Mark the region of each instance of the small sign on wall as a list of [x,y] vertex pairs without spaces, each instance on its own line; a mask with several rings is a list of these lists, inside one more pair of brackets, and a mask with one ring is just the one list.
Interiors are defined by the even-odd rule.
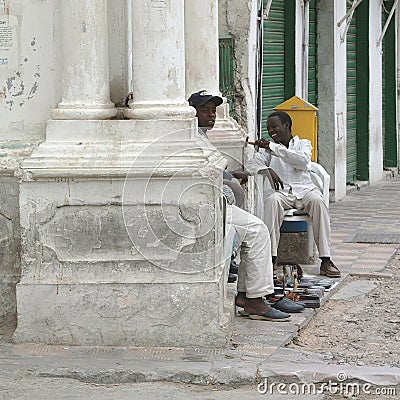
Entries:
[[14,67],[18,66],[18,20],[16,16],[10,15],[0,15],[0,68],[9,67]]

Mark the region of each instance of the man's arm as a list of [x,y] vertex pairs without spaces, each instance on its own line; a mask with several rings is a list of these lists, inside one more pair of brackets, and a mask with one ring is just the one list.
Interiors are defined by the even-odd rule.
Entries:
[[250,175],[255,175],[260,172],[259,171],[263,170],[267,170],[270,163],[270,157],[271,157],[264,149],[260,149],[260,151],[255,153],[252,159],[251,159],[247,162],[245,166],[245,170],[249,172]]
[[288,164],[295,168],[309,171],[311,168],[311,164],[312,146],[310,141],[306,139],[297,139],[296,144],[296,149],[288,148],[284,145],[280,143],[276,143],[263,138],[256,141],[255,144],[264,150],[265,154],[278,157],[284,160]]
[[283,145],[271,142],[269,144],[270,154],[278,157],[284,160],[288,164],[295,168],[303,170],[311,170],[311,164],[312,146],[310,141],[306,139],[299,140],[299,145],[297,149],[288,149]]

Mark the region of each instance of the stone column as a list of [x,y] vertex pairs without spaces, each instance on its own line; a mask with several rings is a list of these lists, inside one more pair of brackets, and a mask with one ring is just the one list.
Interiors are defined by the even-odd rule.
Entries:
[[[201,2],[194,0],[185,0],[185,18],[186,82],[186,99],[194,92],[204,89],[214,93],[219,93],[219,53],[218,30],[218,0],[205,0]],[[245,156],[244,148],[246,135],[243,129],[229,115],[229,106],[225,98],[223,103],[217,110],[217,120],[214,129],[208,132],[210,140],[228,160],[228,169],[238,169],[243,165]]]
[[133,63],[132,67],[133,83],[133,100],[130,104],[129,109],[124,112],[127,118],[147,120],[160,119],[188,118],[193,117],[194,113],[185,100],[185,57],[184,34],[184,0],[150,1],[132,0],[132,43]]
[[346,13],[346,0],[336,0],[332,2],[320,2],[318,14],[318,36],[319,40],[318,51],[318,85],[324,89],[318,91],[318,162],[324,166],[331,177],[331,188],[334,188],[334,200],[338,201],[346,195],[346,106],[346,75],[347,71],[346,60],[346,41],[342,41],[341,37],[344,33],[346,23],[345,22],[338,28],[337,23]]
[[63,87],[62,101],[52,113],[53,119],[106,119],[116,115],[114,104],[110,100],[108,54],[107,0],[62,0],[61,5],[62,29],[62,43],[64,56]]
[[200,2],[195,0],[185,0],[185,27],[186,49],[186,99],[192,93],[204,89],[214,93],[219,93],[219,55],[218,32],[218,0],[204,0]]

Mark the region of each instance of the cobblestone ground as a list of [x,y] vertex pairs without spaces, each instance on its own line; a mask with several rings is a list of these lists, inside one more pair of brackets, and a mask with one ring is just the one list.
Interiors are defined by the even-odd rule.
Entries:
[[[357,296],[355,300],[343,299],[329,300],[288,347],[323,354],[328,362],[334,364],[365,366],[379,366],[400,367],[400,320],[399,303],[400,251],[398,251],[383,271],[375,276],[358,276],[348,277],[344,285],[367,281],[376,283],[376,287],[365,295]],[[8,376],[4,370],[0,380],[0,399],[25,400],[51,400],[56,399],[115,400],[140,399],[159,400],[167,399],[228,400],[244,399],[249,400],[267,398],[274,400],[284,399],[325,400],[353,399],[362,400],[392,400],[400,398],[400,387],[370,387],[370,393],[364,393],[362,384],[358,387],[360,392],[333,394],[326,392],[319,395],[265,395],[258,393],[256,385],[238,388],[230,387],[208,387],[162,382],[112,385],[93,385],[70,379],[57,379],[30,376],[18,377]]]
[[[364,296],[356,297],[354,301],[344,300],[331,300],[327,302],[306,328],[305,327],[288,347],[316,352],[324,355],[327,362],[334,364],[400,367],[400,314],[399,310],[400,258],[400,251],[399,249],[385,269],[375,277],[358,275],[349,278],[346,283],[369,280],[377,283],[377,287]],[[388,394],[361,395],[349,398],[366,399],[396,399],[400,397],[399,388],[397,388],[397,396]],[[336,395],[325,398],[332,399],[347,398]]]
[[387,276],[367,277],[358,276],[349,278],[353,280],[372,280],[379,284],[374,290],[362,297],[357,297],[356,301],[336,300],[331,300],[326,303],[323,308],[309,324],[294,340],[290,347],[300,347],[326,355],[326,360],[336,364],[386,366],[400,367],[400,335],[399,290],[400,252],[399,250],[384,271],[391,273]]

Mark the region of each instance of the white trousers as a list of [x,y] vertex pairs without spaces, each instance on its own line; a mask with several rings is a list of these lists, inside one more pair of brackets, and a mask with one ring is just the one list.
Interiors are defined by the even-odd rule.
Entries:
[[233,205],[227,205],[227,223],[231,224],[235,230],[237,240],[236,247],[240,247],[240,261],[237,287],[239,292],[246,292],[246,297],[251,298],[258,298],[274,292],[273,275],[273,269],[271,257],[270,235],[267,227],[261,219]]
[[271,248],[272,256],[277,256],[277,252],[280,236],[280,229],[284,215],[284,211],[293,208],[302,209],[310,215],[312,223],[314,238],[319,253],[319,257],[330,257],[330,220],[328,208],[323,199],[322,194],[318,189],[313,189],[305,195],[302,199],[298,199],[292,194],[286,195],[278,191],[268,193],[264,198],[264,216],[265,224],[267,225],[271,235]]

